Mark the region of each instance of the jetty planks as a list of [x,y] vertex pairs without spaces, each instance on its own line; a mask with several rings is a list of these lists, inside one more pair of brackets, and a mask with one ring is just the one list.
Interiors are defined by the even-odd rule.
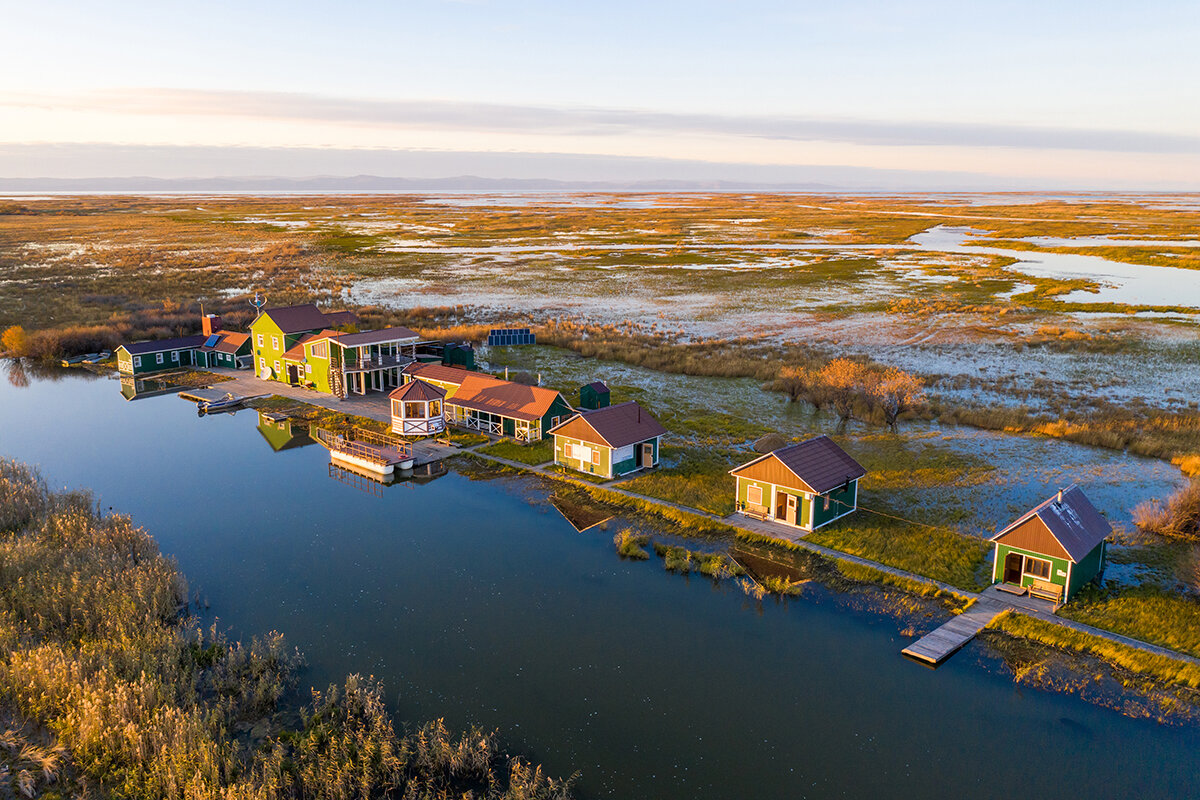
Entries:
[[932,665],[939,664],[976,636],[983,628],[1005,610],[1005,606],[989,601],[983,600],[975,603],[970,609],[958,615],[903,650],[902,654]]

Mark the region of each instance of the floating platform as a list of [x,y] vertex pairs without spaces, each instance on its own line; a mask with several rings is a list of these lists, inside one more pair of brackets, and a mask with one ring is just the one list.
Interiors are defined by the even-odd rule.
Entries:
[[979,600],[970,608],[923,637],[902,651],[903,655],[936,667],[972,639],[988,624],[1005,610],[1005,606],[986,600]]
[[323,429],[317,429],[315,439],[330,451],[331,457],[344,465],[349,465],[381,475],[391,475],[397,466],[403,470],[412,468],[415,463],[411,444],[395,437],[363,429],[356,429],[348,435]]

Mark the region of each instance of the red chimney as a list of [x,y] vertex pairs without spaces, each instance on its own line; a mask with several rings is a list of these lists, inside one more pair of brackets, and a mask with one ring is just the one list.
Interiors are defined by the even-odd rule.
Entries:
[[202,317],[202,330],[204,335],[208,336],[221,331],[221,319],[218,315],[212,314],[207,314]]

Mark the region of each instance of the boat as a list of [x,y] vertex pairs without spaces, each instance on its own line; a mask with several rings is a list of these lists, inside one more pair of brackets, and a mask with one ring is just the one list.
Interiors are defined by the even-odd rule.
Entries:
[[197,404],[198,412],[201,415],[229,410],[241,405],[245,399],[228,392],[221,398],[213,400],[205,400],[201,401]]

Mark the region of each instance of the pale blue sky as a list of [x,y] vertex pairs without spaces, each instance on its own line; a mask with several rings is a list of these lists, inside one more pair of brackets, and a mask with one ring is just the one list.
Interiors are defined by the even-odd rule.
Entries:
[[[1200,186],[1200,2],[854,2],[432,2],[348,3],[147,2],[67,3],[7,3],[0,35],[0,145],[95,144],[286,148],[295,153],[294,174],[307,174],[304,153],[313,149],[551,153],[797,167],[811,165],[990,174],[1056,185],[1111,180],[1113,186]],[[0,174],[37,174],[36,165],[0,158]],[[170,169],[147,150],[146,174]]]

